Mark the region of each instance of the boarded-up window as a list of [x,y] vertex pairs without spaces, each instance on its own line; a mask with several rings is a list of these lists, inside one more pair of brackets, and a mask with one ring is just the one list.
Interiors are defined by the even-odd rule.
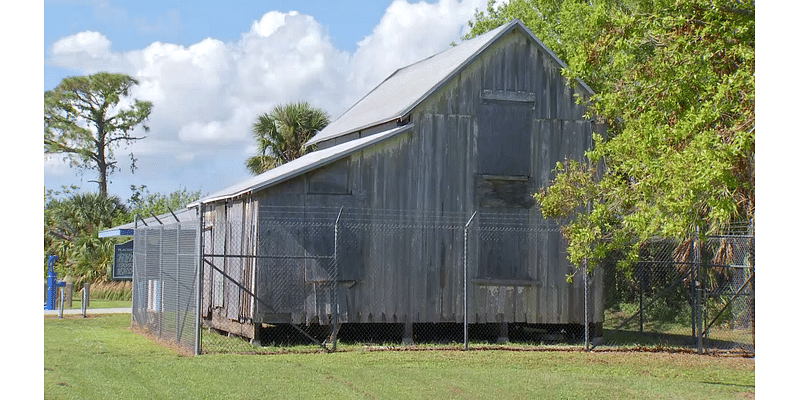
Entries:
[[531,176],[530,166],[531,150],[532,105],[524,102],[496,101],[485,101],[479,108],[479,130],[477,139],[478,161],[478,174],[521,176]]
[[529,233],[523,230],[514,230],[505,228],[493,229],[489,227],[483,227],[479,238],[480,244],[479,277],[487,279],[516,280],[529,280],[528,271],[528,266],[530,262],[529,245],[528,246]]
[[[486,90],[481,94],[482,102],[479,107],[478,122],[477,150],[478,154],[475,192],[477,205],[488,211],[505,212],[515,209],[527,209],[533,207],[531,171],[532,159],[531,140],[533,119],[534,95],[530,93],[495,91]],[[525,242],[525,235],[516,231],[489,229],[485,226],[479,237],[480,247],[479,274],[480,278],[491,280],[528,280],[527,264],[529,256]]]
[[531,178],[527,177],[513,176],[477,175],[476,178],[475,190],[476,200],[479,206],[483,208],[522,208],[527,209],[533,207],[535,203],[533,195],[535,191]]

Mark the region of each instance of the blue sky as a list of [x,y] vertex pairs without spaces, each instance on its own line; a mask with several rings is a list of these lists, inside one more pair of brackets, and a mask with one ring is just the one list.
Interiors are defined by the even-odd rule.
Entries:
[[[112,42],[114,51],[128,51],[145,48],[153,42],[158,41],[188,46],[209,37],[226,41],[236,41],[251,25],[268,11],[288,12],[294,10],[312,16],[324,26],[334,45],[338,48],[352,53],[357,49],[357,42],[370,34],[392,1],[384,0],[336,2],[316,0],[310,1],[234,1],[232,6],[224,6],[218,1],[200,1],[194,2],[167,0],[157,1],[148,0],[134,1],[48,0],[44,2],[44,27],[45,57],[49,46],[59,39],[83,31],[97,31],[102,33]],[[78,71],[45,65],[45,89],[49,90],[58,85],[61,79]]]
[[[249,128],[258,115],[281,103],[304,100],[325,109],[334,119],[395,70],[446,49],[450,43],[459,41],[476,9],[486,10],[486,0],[443,0],[435,2],[395,0],[333,2],[327,1],[157,1],[45,0],[43,10],[44,91],[52,89],[66,76],[91,74],[102,71],[126,73],[140,80],[133,96],[154,103],[146,139],[115,152],[121,168],[110,177],[109,193],[128,199],[131,185],[146,185],[153,192],[167,193],[180,188],[210,193],[249,178],[243,161],[255,151]],[[94,170],[80,174],[57,155],[44,155],[44,188],[58,190],[64,185],[78,185],[82,191],[96,191]],[[136,156],[138,169],[131,175],[128,162],[131,151]]]

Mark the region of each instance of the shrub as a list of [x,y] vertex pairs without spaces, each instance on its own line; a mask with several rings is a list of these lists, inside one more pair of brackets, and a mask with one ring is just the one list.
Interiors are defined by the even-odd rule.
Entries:
[[109,282],[101,282],[90,284],[90,296],[95,299],[112,300],[125,300],[127,301],[132,299],[132,283],[129,281],[113,281]]

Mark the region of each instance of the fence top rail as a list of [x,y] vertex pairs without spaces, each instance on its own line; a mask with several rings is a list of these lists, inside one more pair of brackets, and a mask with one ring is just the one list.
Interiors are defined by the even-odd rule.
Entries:
[[295,206],[284,206],[262,205],[259,209],[259,222],[277,225],[286,225],[327,227],[336,225],[353,227],[360,226],[383,226],[393,228],[443,228],[447,229],[464,228],[473,215],[478,224],[473,226],[483,229],[492,228],[535,230],[542,231],[556,231],[560,229],[559,225],[552,221],[543,221],[539,215],[528,210],[497,212],[476,212],[472,211],[454,212],[435,210],[379,209],[349,207],[318,207],[310,208]]

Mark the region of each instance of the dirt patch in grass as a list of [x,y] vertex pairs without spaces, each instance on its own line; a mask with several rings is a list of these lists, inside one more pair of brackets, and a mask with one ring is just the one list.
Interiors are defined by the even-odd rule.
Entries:
[[193,351],[177,345],[175,342],[164,340],[152,334],[145,329],[133,325],[126,328],[132,332],[142,336],[161,346],[169,349],[175,352],[180,355],[190,357],[195,355]]

